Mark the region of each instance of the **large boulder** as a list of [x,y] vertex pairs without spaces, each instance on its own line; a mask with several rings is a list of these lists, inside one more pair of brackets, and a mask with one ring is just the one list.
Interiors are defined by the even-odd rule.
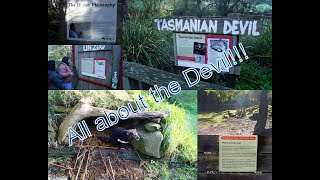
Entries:
[[152,132],[160,130],[160,126],[161,128],[160,124],[152,122],[150,122],[144,125],[144,126],[146,130]]
[[139,141],[132,141],[131,144],[140,152],[146,155],[158,158],[161,158],[160,148],[163,140],[163,136],[161,132],[160,131],[150,132],[143,130],[138,129],[137,131],[140,137]]

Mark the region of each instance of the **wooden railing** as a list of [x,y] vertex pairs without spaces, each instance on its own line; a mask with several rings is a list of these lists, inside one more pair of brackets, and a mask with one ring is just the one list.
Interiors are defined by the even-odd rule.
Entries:
[[[158,87],[163,86],[167,87],[171,81],[177,81],[180,85],[182,90],[191,90],[206,89],[225,90],[230,88],[225,87],[201,81],[197,84],[195,86],[189,87],[186,81],[182,75],[171,73],[147,66],[132,62],[127,62],[123,61],[123,89],[144,89],[148,90],[152,86],[157,85]],[[196,79],[193,78],[189,78],[192,82]]]

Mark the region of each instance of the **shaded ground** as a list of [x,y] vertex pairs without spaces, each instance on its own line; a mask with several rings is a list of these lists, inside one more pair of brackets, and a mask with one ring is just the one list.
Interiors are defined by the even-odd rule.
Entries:
[[[255,111],[249,113],[245,116],[243,118],[229,117],[226,118],[225,115],[228,115],[228,110],[225,111],[219,112],[211,112],[199,113],[198,116],[198,135],[219,135],[223,134],[234,135],[246,135],[253,134],[254,128],[256,121],[248,118],[259,111],[255,110]],[[272,118],[271,116],[272,106],[269,110],[268,114],[269,114],[267,122],[266,129],[268,129],[272,128]],[[237,111],[235,110],[229,110],[229,112],[234,113]]]
[[[188,177],[188,174],[182,173],[191,168],[189,165],[172,162],[170,164],[170,158],[153,159],[142,154],[133,149],[131,145],[126,145],[121,149],[120,149],[105,141],[107,133],[97,135],[97,131],[93,131],[91,139],[86,139],[82,145],[78,141],[74,146],[73,154],[69,156],[59,157],[53,157],[48,155],[48,180],[61,180],[78,179],[101,180],[109,180],[116,179],[114,180],[124,179],[135,180],[146,179],[153,180],[164,179],[159,176],[159,172],[167,172],[166,177],[174,177],[179,174],[184,176],[182,178],[193,179]],[[61,150],[52,148],[48,149],[57,151],[68,150],[65,146]],[[76,162],[78,151],[79,153],[79,157],[77,163]],[[80,151],[79,150],[78,146],[82,147]],[[104,148],[102,147],[110,147],[108,148]],[[80,164],[82,164],[80,169]],[[78,173],[79,168],[80,172]]]
[[[68,177],[74,180],[78,173],[78,170],[81,169],[78,176],[78,179],[83,176],[84,179],[95,180],[102,180],[111,179],[111,175],[115,179],[134,179],[154,178],[155,176],[145,164],[140,161],[139,156],[135,150],[131,149],[130,144],[121,149],[114,147],[111,144],[100,141],[105,137],[103,137],[95,135],[89,139],[85,140],[82,145],[86,145],[90,147],[81,148],[76,167],[75,165],[77,153],[73,157],[59,158],[48,158],[48,179],[56,179],[59,177],[66,180]],[[81,146],[80,142],[74,146]],[[103,147],[109,147],[113,149],[107,149]],[[84,151],[90,152],[89,155]],[[86,157],[82,160],[81,156]],[[100,148],[96,146],[104,146]],[[59,165],[63,167],[60,167],[54,165]],[[77,151],[80,148],[76,148]],[[108,160],[108,159],[110,160],[110,165]],[[82,164],[80,169],[80,164]]]

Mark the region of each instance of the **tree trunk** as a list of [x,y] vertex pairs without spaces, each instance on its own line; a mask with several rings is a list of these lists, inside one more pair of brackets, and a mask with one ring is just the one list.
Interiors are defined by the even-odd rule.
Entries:
[[256,134],[258,135],[262,133],[265,129],[266,124],[267,120],[268,110],[268,101],[267,96],[268,92],[267,90],[264,90],[260,91],[260,99],[259,110],[259,114],[257,122],[254,129],[254,133],[252,134]]
[[59,8],[60,16],[59,18],[60,20],[58,32],[59,39],[58,41],[66,42],[65,41],[67,36],[66,33],[67,35],[67,30],[65,18],[66,14],[66,0],[60,0],[59,3]]
[[201,17],[201,0],[197,0],[196,5],[196,10],[195,15],[199,17],[200,15]]
[[128,5],[129,7],[128,3],[128,0],[123,0],[123,10],[124,10],[123,14],[124,18],[123,16],[124,19],[124,23],[127,23],[129,19],[129,10]]

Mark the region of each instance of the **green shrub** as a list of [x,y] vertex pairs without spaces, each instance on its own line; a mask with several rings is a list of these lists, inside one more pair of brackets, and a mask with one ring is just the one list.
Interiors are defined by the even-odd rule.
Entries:
[[127,61],[131,62],[135,62],[141,64],[170,72],[174,71],[173,70],[174,59],[173,54],[173,44],[172,33],[168,32],[158,31],[154,26],[153,22],[153,18],[146,19],[137,15],[134,17],[130,17],[128,22],[124,26],[124,56]]
[[254,11],[254,12],[265,13],[271,13],[272,11],[272,5],[270,5],[266,3],[261,3],[263,4],[259,4],[255,6]]
[[241,40],[245,49],[249,56],[265,56],[272,57],[272,23],[265,23],[263,26],[263,30],[261,31],[259,36],[243,36],[242,35]]
[[58,29],[60,14],[59,10],[58,8],[54,8],[48,7],[48,29],[55,31],[59,30]]
[[259,63],[255,61],[250,61],[252,62],[245,62],[241,63],[241,72],[240,76],[237,76],[236,83],[236,89],[257,90],[255,89],[264,90],[268,90],[272,89],[272,69],[266,67],[262,67]]

